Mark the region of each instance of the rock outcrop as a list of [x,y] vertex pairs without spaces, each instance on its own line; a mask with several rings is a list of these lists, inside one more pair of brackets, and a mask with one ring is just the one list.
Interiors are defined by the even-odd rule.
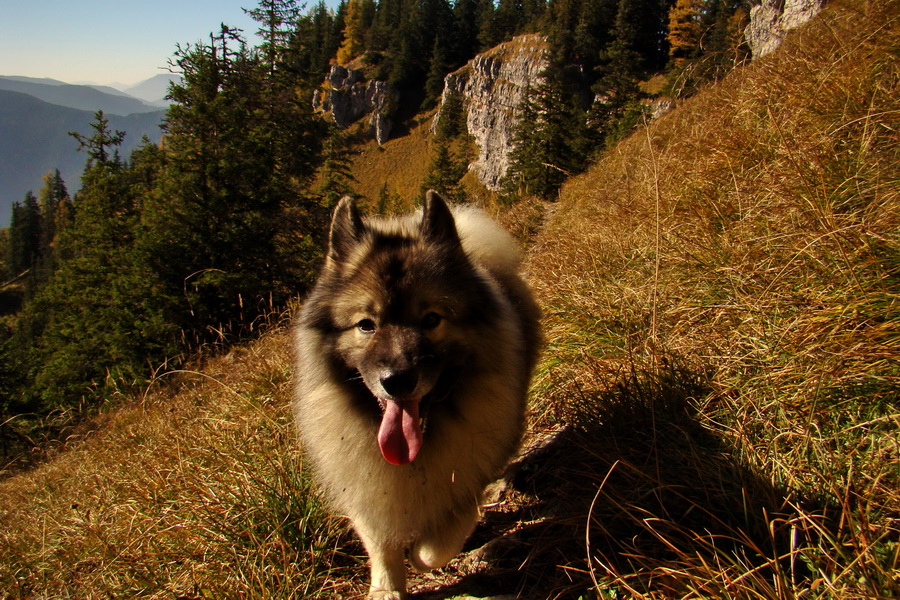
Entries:
[[449,94],[458,93],[464,102],[468,133],[473,137],[479,149],[478,157],[469,167],[489,190],[498,190],[509,166],[514,130],[517,120],[516,110],[523,97],[528,86],[536,87],[547,63],[544,53],[548,46],[545,38],[535,33],[517,37],[477,56],[464,66],[446,76],[441,108],[434,118],[433,128],[437,127]]
[[333,65],[323,90],[317,91],[313,96],[313,110],[320,112],[330,112],[337,126],[343,129],[369,114],[367,133],[380,144],[386,142],[389,137],[392,126],[392,117],[397,105],[399,94],[393,87],[383,81],[373,80],[367,82],[361,70],[349,69],[340,65]]
[[788,31],[805,23],[815,16],[820,11],[824,0],[762,0],[762,4],[754,5],[750,11],[750,22],[745,31],[745,37],[750,48],[754,59],[764,56],[772,52],[780,45]]

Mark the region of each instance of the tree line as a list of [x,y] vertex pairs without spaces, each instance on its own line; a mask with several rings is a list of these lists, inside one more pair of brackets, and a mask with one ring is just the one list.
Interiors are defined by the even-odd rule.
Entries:
[[[259,25],[258,43],[251,46],[243,32],[223,25],[205,41],[178,47],[169,64],[184,80],[170,89],[162,143],[145,142],[127,158],[118,151],[126,132],[111,130],[103,112],[96,113],[90,135],[73,135],[86,160],[79,192],[71,196],[58,171],[47,175],[39,192],[15,204],[4,242],[6,282],[24,285],[24,301],[0,321],[0,442],[29,424],[24,416],[59,414],[142,384],[158,367],[175,365],[209,344],[228,342],[254,331],[266,315],[277,311],[312,282],[321,256],[328,214],[336,199],[350,190],[346,145],[342,134],[311,113],[310,97],[333,62],[359,61],[370,77],[392,82],[419,110],[433,106],[441,95],[445,75],[484,50],[523,32],[542,32],[550,39],[549,66],[519,109],[532,127],[519,131],[508,188],[548,197],[568,174],[581,170],[592,152],[609,140],[641,99],[640,81],[667,68],[676,86],[711,76],[736,48],[732,33],[740,24],[742,2],[731,0],[345,0],[333,11],[322,2],[306,10],[294,0],[261,0],[249,13]],[[458,116],[442,134],[427,185],[453,191],[464,170],[450,141],[466,134]],[[379,207],[396,204],[384,190]]]

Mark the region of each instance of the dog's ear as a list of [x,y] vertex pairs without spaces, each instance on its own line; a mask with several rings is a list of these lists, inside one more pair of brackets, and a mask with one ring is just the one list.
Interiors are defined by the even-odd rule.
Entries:
[[340,262],[347,258],[354,246],[361,240],[365,225],[353,200],[350,196],[344,196],[339,202],[333,213],[329,237],[329,259],[336,262]]
[[453,247],[461,246],[453,215],[446,203],[435,190],[428,190],[425,197],[421,227],[421,235],[425,240]]

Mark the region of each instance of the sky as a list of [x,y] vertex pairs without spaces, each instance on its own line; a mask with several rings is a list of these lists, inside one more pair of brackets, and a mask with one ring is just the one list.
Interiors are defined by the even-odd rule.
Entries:
[[256,43],[255,33],[259,27],[241,8],[256,8],[257,0],[0,0],[0,75],[57,79],[69,83],[82,83],[132,85],[164,72],[178,45],[208,40],[209,33],[219,30],[221,22],[242,29],[247,40]]

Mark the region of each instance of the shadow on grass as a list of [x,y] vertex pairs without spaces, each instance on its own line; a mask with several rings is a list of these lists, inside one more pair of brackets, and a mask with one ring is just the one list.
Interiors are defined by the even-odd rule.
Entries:
[[455,584],[414,596],[422,600],[437,600],[466,594],[481,597],[508,593],[524,599],[623,597],[682,597],[690,591],[717,597],[742,577],[765,587],[804,578],[808,575],[792,549],[798,531],[790,526],[790,507],[784,495],[729,453],[724,442],[698,420],[693,406],[707,394],[699,378],[669,367],[662,376],[618,372],[597,391],[573,392],[565,426],[510,467],[504,501],[488,512],[467,546],[468,554],[448,567],[458,578]]

